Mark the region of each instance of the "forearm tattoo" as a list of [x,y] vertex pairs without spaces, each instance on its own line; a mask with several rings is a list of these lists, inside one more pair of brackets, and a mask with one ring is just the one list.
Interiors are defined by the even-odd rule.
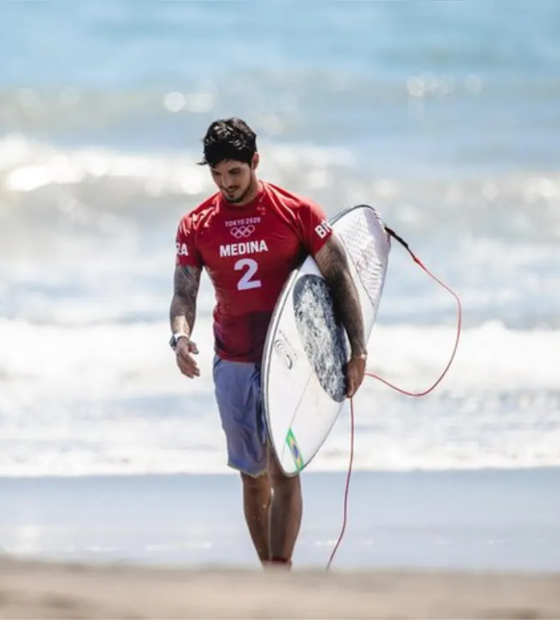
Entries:
[[317,264],[323,276],[329,285],[332,293],[336,312],[345,327],[350,343],[353,355],[360,355],[366,353],[363,318],[358,292],[350,274],[346,254],[339,240],[333,236],[318,253],[316,257]]
[[197,296],[200,282],[201,270],[200,268],[189,266],[177,266],[174,275],[174,292],[170,307],[170,322],[172,333],[182,332],[190,336],[194,327],[197,304]]

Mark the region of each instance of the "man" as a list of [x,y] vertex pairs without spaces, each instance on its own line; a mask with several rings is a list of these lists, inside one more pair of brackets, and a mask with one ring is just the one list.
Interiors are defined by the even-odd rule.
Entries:
[[279,294],[290,273],[308,254],[312,255],[331,289],[334,301],[349,338],[352,356],[347,365],[347,397],[352,398],[364,378],[366,355],[362,317],[357,292],[349,275],[345,252],[332,232],[322,209],[310,201],[257,178],[256,172],[259,162],[255,133],[242,119],[231,118],[212,122],[205,135],[203,165],[207,163],[218,191],[181,219],[176,236],[177,253],[174,280],[174,293],[170,308],[171,342],[180,371],[189,378],[198,377],[200,372],[194,357],[199,352],[191,337],[195,322],[197,295],[202,267],[206,269],[216,292],[214,319],[215,357],[213,368],[215,394],[227,445],[228,465],[241,473],[244,514],[255,549],[263,565],[278,564],[289,568],[302,518],[302,499],[300,478],[284,476],[267,439],[261,395],[260,366],[267,330]]

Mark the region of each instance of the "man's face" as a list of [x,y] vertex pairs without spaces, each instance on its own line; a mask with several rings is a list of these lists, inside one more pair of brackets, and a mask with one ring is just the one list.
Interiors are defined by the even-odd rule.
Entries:
[[211,169],[211,174],[214,181],[219,189],[227,200],[232,203],[241,203],[254,186],[255,176],[254,167],[242,162],[231,160],[227,160],[221,162]]

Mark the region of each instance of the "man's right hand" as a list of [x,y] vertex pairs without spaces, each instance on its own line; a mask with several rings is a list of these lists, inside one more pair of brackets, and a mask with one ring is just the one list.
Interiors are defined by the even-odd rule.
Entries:
[[198,354],[198,350],[196,344],[186,337],[181,337],[178,341],[175,348],[176,358],[177,365],[182,373],[189,378],[193,378],[200,375],[200,371],[198,366],[192,355],[194,354]]

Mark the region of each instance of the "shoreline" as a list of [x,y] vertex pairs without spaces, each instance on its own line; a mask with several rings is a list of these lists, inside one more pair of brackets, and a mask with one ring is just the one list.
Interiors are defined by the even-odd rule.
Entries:
[[540,618],[560,617],[560,574],[524,574],[421,570],[375,570],[345,571],[295,570],[292,574],[278,570],[267,572],[229,567],[148,567],[135,565],[26,561],[0,557],[0,618],[208,618],[234,617],[255,618]]
[[[187,471],[165,472],[139,472],[67,474],[50,474],[46,475],[34,474],[0,474],[0,482],[41,481],[102,480],[115,480],[154,479],[205,478],[228,479],[232,477],[237,478],[239,473],[232,469],[225,468],[220,471]],[[421,468],[405,469],[353,469],[352,478],[363,476],[396,477],[410,476],[429,477],[473,476],[484,475],[520,475],[535,473],[560,473],[560,463],[549,465],[537,465],[513,467],[486,466],[452,469],[448,468],[436,469]],[[302,481],[307,477],[315,478],[328,477],[347,477],[347,470],[341,469],[328,470],[324,469],[315,470],[311,468],[302,471]]]
[[[350,486],[347,526],[333,566],[338,569],[351,570],[455,570],[530,573],[560,572],[560,494],[560,469],[512,471],[427,472],[377,473],[356,471]],[[0,479],[0,495],[4,501],[0,515],[0,551],[11,557],[66,562],[128,562],[161,566],[234,566],[252,569],[258,566],[242,514],[241,485],[237,475],[167,475]],[[302,525],[294,556],[294,566],[323,569],[340,534],[343,521],[345,478],[343,473],[308,473],[303,475],[304,509]]]

